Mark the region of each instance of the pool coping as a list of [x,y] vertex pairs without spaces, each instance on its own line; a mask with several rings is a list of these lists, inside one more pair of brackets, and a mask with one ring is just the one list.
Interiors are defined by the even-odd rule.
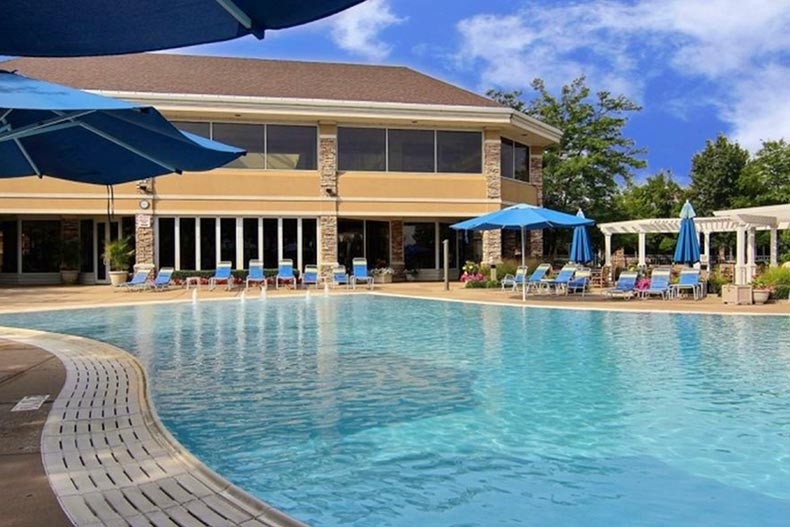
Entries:
[[41,435],[41,456],[50,486],[64,511],[75,526],[86,527],[125,525],[237,526],[248,527],[309,527],[247,493],[210,469],[177,441],[160,420],[153,405],[146,373],[140,362],[125,350],[96,340],[64,334],[0,326],[0,337],[38,347],[56,356],[66,368],[66,382],[53,403]]

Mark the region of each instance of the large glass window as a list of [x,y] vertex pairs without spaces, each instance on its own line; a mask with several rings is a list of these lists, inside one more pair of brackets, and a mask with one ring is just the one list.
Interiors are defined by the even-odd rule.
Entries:
[[160,267],[175,267],[175,218],[158,218],[158,262]]
[[297,265],[298,247],[298,238],[297,219],[286,218],[282,220],[283,254],[283,258],[292,260],[295,267]]
[[264,266],[267,268],[277,268],[278,264],[278,219],[263,219],[263,256]]
[[361,171],[386,171],[386,133],[385,129],[338,127],[338,170]]
[[80,271],[87,273],[93,272],[94,268],[93,245],[94,247],[94,221],[90,219],[80,221],[80,243],[81,265]]
[[284,169],[315,170],[317,166],[317,127],[306,126],[267,125],[266,136],[267,143],[266,160],[268,169]]
[[18,273],[18,225],[17,220],[10,220],[8,221],[0,221],[0,273]]
[[390,263],[390,241],[389,222],[385,221],[366,221],[365,230],[366,256],[370,267],[387,267]]
[[220,261],[230,261],[232,264],[232,268],[237,268],[236,255],[236,218],[221,218],[220,223]]
[[22,221],[22,272],[30,273],[59,272],[60,262],[61,222],[57,220],[40,220],[38,221]]
[[200,226],[201,234],[200,238],[201,270],[212,270],[216,269],[216,220],[213,218],[200,218]]
[[180,269],[191,270],[196,269],[196,241],[195,236],[196,222],[196,218],[179,218],[179,243]]
[[444,131],[437,131],[437,160],[438,164],[437,171],[447,173],[482,173],[482,134],[478,132]]
[[404,223],[403,234],[405,267],[408,269],[432,269],[436,267],[435,248],[436,250],[436,230],[435,223],[431,222],[429,223]]
[[302,219],[302,265],[317,264],[317,223],[315,219]]
[[501,139],[501,176],[503,177],[515,179],[527,182],[529,181],[529,146],[503,138]]
[[[440,243],[443,243],[444,240],[449,240],[448,248],[449,256],[449,268],[453,269],[458,268],[457,240],[459,231],[454,230],[450,228],[450,224],[446,223],[440,223]],[[443,248],[440,244],[439,258],[439,267],[443,269],[444,263],[444,253]]]
[[210,123],[208,122],[175,121],[172,121],[174,125],[177,128],[183,131],[198,135],[207,138],[211,138],[210,131]]
[[264,143],[265,129],[264,125],[251,124],[223,123],[213,123],[213,138],[223,143],[245,149],[247,154],[228,164],[227,167],[240,168],[261,169],[265,168],[264,151]]
[[434,130],[407,130],[389,129],[388,134],[388,170],[406,172],[435,172]]
[[362,220],[338,220],[338,263],[342,264],[349,270],[351,269],[353,257],[364,257],[364,225]]
[[243,259],[242,266],[246,268],[249,266],[249,261],[253,259],[258,259],[258,218],[243,218]]

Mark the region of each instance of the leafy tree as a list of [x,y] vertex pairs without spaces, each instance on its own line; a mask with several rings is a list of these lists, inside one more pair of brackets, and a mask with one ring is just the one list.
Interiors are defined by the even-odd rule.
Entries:
[[690,177],[691,181],[690,194],[696,213],[701,216],[709,216],[714,210],[730,208],[734,205],[735,200],[738,195],[738,184],[741,174],[749,159],[749,153],[736,142],[730,142],[726,136],[720,134],[715,141],[707,140],[705,149],[693,156]]
[[[559,98],[548,92],[542,79],[535,79],[530,86],[538,93],[528,102],[521,101],[521,91],[507,92],[489,90],[488,95],[503,104],[524,112],[564,132],[559,144],[544,151],[543,193],[545,206],[568,212],[581,208],[587,216],[600,222],[617,219],[614,205],[621,184],[629,184],[632,179],[632,171],[646,166],[645,160],[639,158],[646,150],[635,147],[635,141],[622,135],[630,114],[642,109],[624,96],[613,96],[610,92],[602,91],[592,96],[590,88],[586,86],[586,78],[581,76],[562,88]],[[544,235],[551,252],[556,253],[558,247],[564,245],[570,235],[564,231],[545,231]]]
[[762,147],[746,165],[741,174],[738,183],[739,196],[734,200],[737,207],[746,207],[778,204],[790,202],[790,144],[783,140],[776,141],[764,141]]

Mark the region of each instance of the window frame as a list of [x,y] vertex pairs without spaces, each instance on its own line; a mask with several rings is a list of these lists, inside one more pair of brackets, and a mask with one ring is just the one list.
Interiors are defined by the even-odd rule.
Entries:
[[[531,146],[521,142],[517,141],[505,136],[500,136],[500,146],[503,141],[508,141],[511,143],[512,151],[512,161],[509,175],[500,174],[501,178],[506,178],[510,180],[528,184],[532,184],[530,169]],[[517,145],[526,148],[526,170],[527,178],[526,180],[520,179],[515,177],[516,173],[516,149]],[[501,165],[501,146],[500,148],[500,167]]]

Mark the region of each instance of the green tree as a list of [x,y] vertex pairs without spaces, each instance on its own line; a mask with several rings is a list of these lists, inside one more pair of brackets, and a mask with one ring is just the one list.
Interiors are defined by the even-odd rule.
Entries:
[[703,216],[711,215],[714,210],[730,208],[734,205],[735,199],[738,195],[738,184],[741,174],[749,159],[749,153],[736,142],[730,142],[726,136],[720,134],[715,141],[708,140],[704,149],[693,156],[690,177],[691,181],[690,190],[690,198],[698,215]]
[[762,147],[746,165],[741,173],[738,183],[740,194],[734,201],[736,207],[746,207],[779,204],[790,202],[790,144],[783,140],[777,141],[764,141]]
[[[501,103],[524,112],[564,132],[559,144],[548,148],[544,153],[543,190],[544,204],[548,207],[568,212],[581,208],[587,216],[601,222],[617,219],[615,203],[621,184],[631,183],[633,170],[647,166],[641,157],[646,151],[636,147],[635,141],[622,135],[630,115],[642,109],[624,96],[613,96],[610,92],[600,91],[593,96],[583,76],[563,87],[559,97],[552,96],[541,79],[535,79],[530,86],[537,92],[534,98],[526,102],[522,100],[520,91],[508,92],[489,90],[488,95]],[[549,251],[555,253],[559,247],[564,245],[569,234],[563,231],[546,231],[544,235]]]
[[[647,178],[644,183],[640,184],[631,183],[626,186],[619,197],[617,209],[621,217],[627,219],[666,218],[677,217],[686,198],[687,191],[674,180],[671,171],[662,171]],[[673,248],[676,242],[676,235],[656,234],[647,237],[647,252],[654,254],[664,254]],[[618,237],[618,243],[624,246],[628,251],[635,250],[638,244],[638,240],[636,235]]]

